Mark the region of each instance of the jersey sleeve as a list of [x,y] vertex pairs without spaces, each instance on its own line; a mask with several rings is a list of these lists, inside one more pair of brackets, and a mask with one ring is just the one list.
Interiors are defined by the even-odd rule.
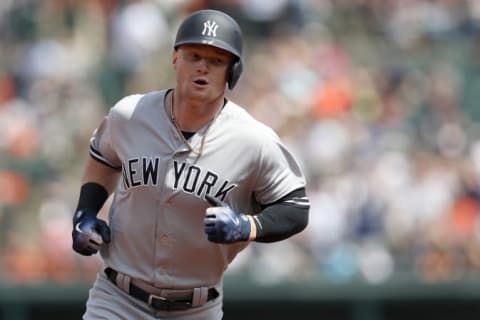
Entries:
[[102,120],[100,124],[94,131],[90,140],[90,148],[89,152],[92,157],[96,160],[112,168],[117,169],[121,169],[121,162],[115,150],[114,144],[112,140],[112,126],[114,115],[111,108],[110,113]]
[[143,95],[139,94],[135,94],[124,97],[113,106],[93,133],[90,142],[90,154],[93,158],[102,163],[115,169],[120,170],[122,165],[120,151],[124,137],[124,132],[130,118],[131,118],[136,106]]
[[264,139],[262,145],[260,153],[260,164],[258,168],[255,192],[255,197],[258,202],[263,205],[273,203],[289,193],[295,190],[305,187],[306,184],[304,175],[298,163],[292,154],[281,141],[277,135],[273,133],[268,136],[272,139]]
[[115,132],[115,130],[122,131],[117,129],[120,125],[121,119],[130,104],[135,97],[133,96],[127,96],[120,100],[112,107],[107,115],[103,119],[99,125],[94,131],[90,140],[90,155],[96,160],[114,169],[121,169],[121,160],[118,154],[116,140],[121,139]]

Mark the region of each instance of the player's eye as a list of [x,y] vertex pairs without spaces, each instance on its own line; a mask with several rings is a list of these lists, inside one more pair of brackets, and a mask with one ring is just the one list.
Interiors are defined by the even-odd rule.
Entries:
[[186,60],[193,62],[200,60],[201,58],[199,54],[192,52],[191,53],[187,53],[186,56]]
[[225,64],[226,64],[226,63],[225,59],[216,57],[214,57],[209,60],[212,65],[217,66],[221,66]]

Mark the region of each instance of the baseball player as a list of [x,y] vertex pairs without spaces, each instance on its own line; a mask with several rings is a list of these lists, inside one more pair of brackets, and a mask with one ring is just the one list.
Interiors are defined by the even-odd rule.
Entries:
[[[83,319],[184,319],[201,320],[222,319],[222,280],[224,272],[234,257],[252,241],[271,242],[285,239],[303,230],[308,223],[309,203],[306,193],[304,176],[294,158],[271,129],[252,118],[244,109],[225,98],[225,90],[234,88],[242,72],[242,35],[238,24],[222,11],[202,10],[193,13],[182,22],[176,36],[172,58],[172,66],[176,75],[175,88],[127,96],[115,104],[93,133],[76,211],[73,218],[73,249],[80,254],[89,256],[99,251],[106,266],[98,275],[89,295]],[[109,213],[109,224],[96,216],[111,192],[114,196]]]

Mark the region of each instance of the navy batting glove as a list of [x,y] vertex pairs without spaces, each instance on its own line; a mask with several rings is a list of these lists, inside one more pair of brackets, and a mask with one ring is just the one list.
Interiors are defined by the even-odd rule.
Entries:
[[98,212],[90,209],[80,209],[75,214],[73,220],[72,242],[73,240],[72,249],[82,255],[89,256],[98,252],[104,243],[110,243],[110,229],[105,221],[97,218]]
[[205,199],[209,202],[212,207],[207,208],[204,223],[205,232],[208,236],[209,241],[217,243],[229,243],[248,240],[250,235],[251,229],[250,221],[246,215],[242,213],[235,213],[227,204],[206,194]]

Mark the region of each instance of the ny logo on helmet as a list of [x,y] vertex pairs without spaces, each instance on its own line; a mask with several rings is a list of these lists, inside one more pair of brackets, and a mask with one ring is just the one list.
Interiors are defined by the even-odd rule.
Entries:
[[204,27],[202,33],[202,35],[208,35],[206,36],[216,37],[216,31],[218,27],[218,25],[215,21],[207,20],[208,21],[204,22]]

